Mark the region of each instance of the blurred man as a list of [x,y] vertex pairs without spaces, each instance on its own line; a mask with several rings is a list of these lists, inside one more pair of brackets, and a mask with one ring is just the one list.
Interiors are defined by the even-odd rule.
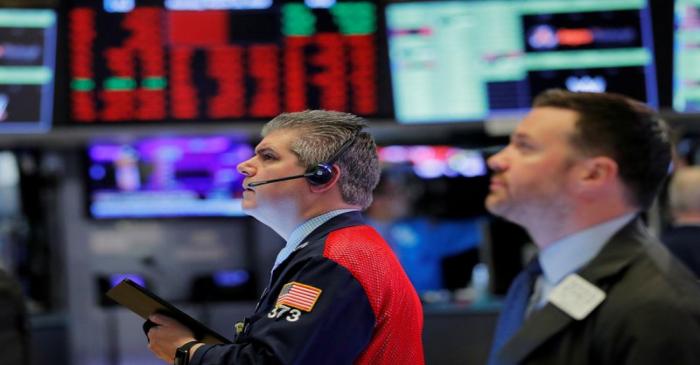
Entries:
[[359,212],[369,206],[380,173],[375,143],[369,134],[361,131],[365,124],[364,120],[351,114],[323,111],[307,111],[280,115],[268,123],[262,130],[263,139],[257,146],[253,157],[237,167],[246,177],[244,181],[243,209],[286,239],[286,246],[280,251],[272,271],[272,278],[254,313],[239,326],[240,332],[232,345],[205,345],[196,341],[191,331],[168,317],[156,315],[149,319],[159,325],[149,330],[150,349],[163,360],[193,365],[256,364],[420,364],[424,362],[421,338],[422,310],[417,294],[385,241],[370,227],[365,224]]
[[680,169],[675,172],[669,187],[670,208],[673,219],[673,227],[663,234],[662,239],[672,253],[692,270],[700,278],[700,167],[693,166]]
[[458,258],[457,262],[458,268],[457,272],[447,271],[455,282],[463,282],[461,286],[466,286],[468,281],[463,278],[470,277],[473,266],[478,263],[478,246],[481,240],[479,220],[475,219],[461,218],[442,218],[428,215],[414,208],[422,192],[421,184],[413,174],[397,167],[385,167],[382,179],[374,192],[373,204],[366,210],[366,215],[371,225],[385,238],[396,254],[413,285],[420,295],[428,292],[448,289],[446,273],[443,269],[444,259]]
[[494,172],[486,205],[490,211],[524,227],[537,245],[540,253],[512,283],[496,330],[489,364],[696,364],[700,358],[700,288],[693,277],[643,226],[638,214],[651,204],[669,168],[671,150],[664,124],[644,105],[621,96],[610,94],[574,93],[551,89],[537,97],[532,110],[515,129],[508,146],[487,161]]

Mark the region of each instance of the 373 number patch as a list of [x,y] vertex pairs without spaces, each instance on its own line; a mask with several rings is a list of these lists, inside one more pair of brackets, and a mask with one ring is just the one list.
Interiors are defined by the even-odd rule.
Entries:
[[301,311],[284,305],[281,305],[274,308],[267,314],[268,318],[276,319],[283,318],[290,322],[294,322],[298,321],[301,315]]

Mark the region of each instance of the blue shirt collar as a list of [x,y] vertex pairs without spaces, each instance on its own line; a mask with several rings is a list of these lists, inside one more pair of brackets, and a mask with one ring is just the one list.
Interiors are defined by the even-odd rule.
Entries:
[[567,236],[557,241],[539,253],[539,259],[543,272],[544,278],[549,285],[556,285],[566,276],[577,271],[597,255],[612,236],[635,217],[637,213],[629,213]]
[[357,209],[341,209],[328,212],[310,219],[299,226],[292,232],[287,240],[285,247],[279,252],[275,261],[272,271],[274,271],[278,265],[285,261],[296,249],[302,242],[302,240],[327,221],[341,214],[353,211],[357,211]]

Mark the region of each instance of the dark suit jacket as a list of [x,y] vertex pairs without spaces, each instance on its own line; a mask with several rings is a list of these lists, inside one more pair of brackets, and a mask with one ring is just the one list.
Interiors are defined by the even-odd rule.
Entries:
[[671,228],[663,234],[661,240],[674,255],[696,274],[700,278],[700,226],[686,225],[682,225]]
[[507,342],[496,356],[500,364],[616,364],[700,364],[700,286],[691,273],[682,265],[657,241],[643,227],[641,221],[637,218],[616,234],[590,263],[578,271],[579,275],[606,292],[606,299],[585,318],[578,322],[550,303],[530,315],[518,332]]

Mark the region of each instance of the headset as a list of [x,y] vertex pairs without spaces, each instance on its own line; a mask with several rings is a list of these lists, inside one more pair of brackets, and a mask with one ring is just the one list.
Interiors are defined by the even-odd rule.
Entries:
[[362,130],[358,130],[354,135],[344,142],[338,150],[326,161],[310,168],[303,174],[284,177],[247,183],[247,187],[251,188],[267,184],[284,181],[301,178],[306,178],[309,183],[316,186],[324,185],[331,181],[333,177],[333,172],[332,167],[337,160],[348,150],[357,139]]

